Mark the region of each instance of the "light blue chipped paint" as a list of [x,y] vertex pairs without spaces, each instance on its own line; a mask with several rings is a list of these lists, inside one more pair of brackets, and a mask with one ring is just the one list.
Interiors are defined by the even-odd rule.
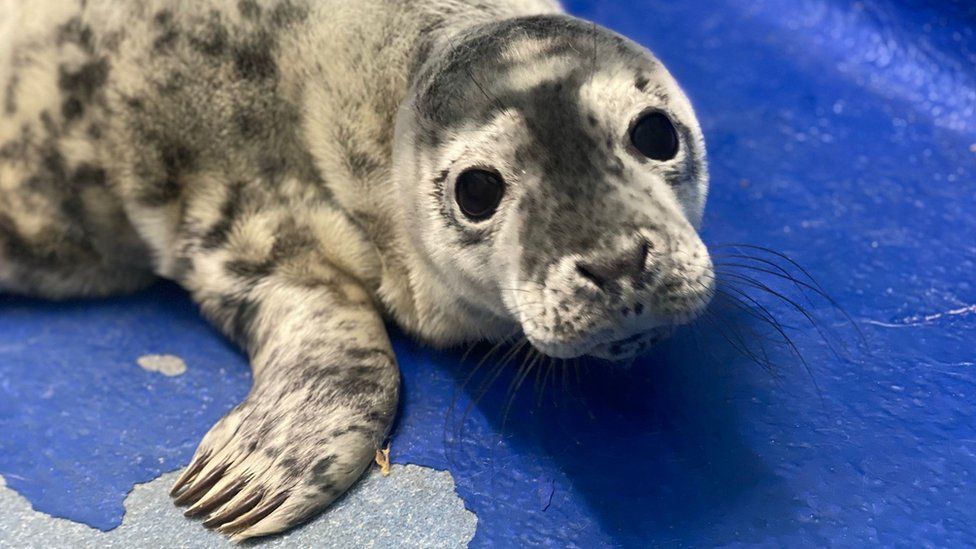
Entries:
[[[280,536],[259,543],[262,548],[308,547],[327,548],[370,547],[449,548],[464,547],[474,535],[477,520],[458,497],[450,473],[413,466],[394,466],[390,476],[384,477],[376,470],[372,471],[327,513],[306,525]],[[190,549],[230,548],[237,547],[221,534],[201,528],[199,521],[188,520],[171,503],[168,492],[178,474],[172,472],[149,483],[136,486],[124,503],[127,511],[121,525],[107,533],[76,522],[55,518],[32,509],[29,502],[6,485],[0,476],[0,547],[43,547],[51,549],[89,547],[129,549],[168,546]]]
[[184,374],[187,367],[185,362],[179,357],[171,355],[157,355],[153,354],[142,356],[137,360],[137,364],[146,371],[157,372],[168,377],[173,377]]

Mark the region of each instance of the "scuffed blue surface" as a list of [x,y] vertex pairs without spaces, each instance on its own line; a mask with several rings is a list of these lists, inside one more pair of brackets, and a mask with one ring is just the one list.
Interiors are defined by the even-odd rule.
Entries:
[[[504,374],[460,425],[482,377],[463,385],[474,360],[460,365],[460,354],[431,351],[394,337],[405,378],[403,410],[393,446],[395,461],[451,469],[462,497],[480,519],[474,546],[548,543],[561,546],[732,545],[801,546],[886,544],[954,546],[976,543],[976,214],[976,6],[966,1],[705,0],[661,2],[567,2],[570,9],[644,42],[661,57],[693,98],[709,143],[714,182],[704,231],[708,243],[751,242],[785,252],[806,266],[863,328],[867,347],[836,358],[788,306],[765,299],[772,312],[798,328],[791,332],[811,366],[812,375],[786,353],[777,354],[778,376],[771,375],[742,356],[706,323],[683,333],[625,372],[594,363],[577,377],[551,379],[539,405],[530,386],[503,420],[511,374]],[[119,524],[123,496],[130,487],[186,462],[195,444],[216,418],[245,394],[249,381],[245,364],[197,315],[180,291],[163,284],[135,298],[57,305],[3,297],[0,313],[0,474],[40,510],[106,528]],[[143,353],[178,354],[189,363],[186,375],[168,379],[140,370],[134,360]],[[825,324],[850,342],[851,329],[818,300],[809,305]],[[724,315],[725,322],[745,327],[749,319]]]

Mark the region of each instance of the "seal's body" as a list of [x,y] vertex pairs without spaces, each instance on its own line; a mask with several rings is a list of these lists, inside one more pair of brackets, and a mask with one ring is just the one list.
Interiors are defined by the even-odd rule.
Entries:
[[704,309],[713,289],[710,258],[696,233],[708,188],[702,137],[691,107],[666,70],[646,50],[609,31],[568,16],[549,0],[410,1],[238,0],[120,2],[115,0],[0,2],[0,289],[54,298],[133,291],[159,276],[175,280],[190,292],[208,318],[249,352],[256,381],[249,397],[211,429],[173,493],[192,515],[210,514],[206,523],[241,539],[276,532],[306,519],[340,495],[360,475],[387,434],[396,407],[399,379],[383,318],[435,345],[523,335],[540,351],[559,358],[591,354],[608,358],[628,357]]

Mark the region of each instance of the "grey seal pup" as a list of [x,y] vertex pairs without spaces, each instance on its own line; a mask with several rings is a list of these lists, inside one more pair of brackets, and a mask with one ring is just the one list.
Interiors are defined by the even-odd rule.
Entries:
[[111,0],[0,0],[0,285],[5,291],[54,298],[101,296],[135,290],[162,276],[187,289],[208,319],[247,351],[255,378],[250,395],[212,428],[174,489],[177,504],[237,540],[279,532],[308,519],[346,491],[367,467],[390,430],[398,400],[399,373],[385,327],[387,320],[433,346],[523,336],[541,353],[560,358],[590,355],[613,359],[632,356],[703,310],[714,292],[713,263],[698,234],[708,183],[703,136],[690,103],[664,66],[645,48],[594,24],[569,16],[550,0],[359,0],[153,0],[142,2]]

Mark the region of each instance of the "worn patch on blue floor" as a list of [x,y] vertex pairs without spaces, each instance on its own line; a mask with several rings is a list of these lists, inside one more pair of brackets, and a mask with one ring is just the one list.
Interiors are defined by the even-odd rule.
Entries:
[[[704,237],[727,265],[752,249],[721,247],[737,241],[768,246],[800,261],[864,329],[866,352],[851,343],[852,329],[821,300],[806,301],[797,288],[779,285],[851,345],[835,356],[790,304],[762,294],[761,286],[777,284],[776,272],[752,271],[760,286],[741,286],[781,319],[811,370],[785,352],[774,352],[775,373],[766,372],[744,357],[735,333],[749,340],[749,316],[727,314],[697,324],[626,371],[592,363],[581,371],[554,369],[537,379],[508,407],[509,371],[482,395],[480,380],[464,383],[475,360],[460,364],[461,353],[434,352],[394,336],[404,379],[402,414],[393,444],[393,461],[450,470],[467,507],[479,517],[473,546],[559,545],[602,546],[763,544],[773,546],[962,545],[976,540],[976,425],[973,421],[976,386],[976,243],[976,7],[969,2],[918,0],[701,0],[678,3],[648,0],[629,2],[569,1],[570,8],[650,45],[676,76],[694,101],[709,144],[713,181]],[[132,298],[56,305],[5,297],[0,309],[0,475],[38,510],[108,530],[122,523],[124,497],[132,486],[184,465],[209,425],[245,395],[250,381],[243,358],[204,324],[182,291],[164,284]],[[172,354],[186,361],[186,374],[169,378],[134,365],[145,354]]]
[[[455,548],[465,546],[474,534],[477,520],[456,495],[450,474],[414,466],[396,466],[387,478],[373,471],[344,497],[335,503],[329,513],[320,519],[259,544],[263,547],[318,547],[322,548],[389,547]],[[168,493],[178,474],[172,473],[146,484],[136,486],[125,502],[127,511],[120,527],[107,532],[32,510],[28,501],[4,485],[4,479],[0,476],[0,547],[77,548],[81,547],[122,548],[176,546],[186,549],[196,548],[235,547],[227,538],[215,532],[203,530],[198,521],[187,520],[178,509],[171,505]]]

